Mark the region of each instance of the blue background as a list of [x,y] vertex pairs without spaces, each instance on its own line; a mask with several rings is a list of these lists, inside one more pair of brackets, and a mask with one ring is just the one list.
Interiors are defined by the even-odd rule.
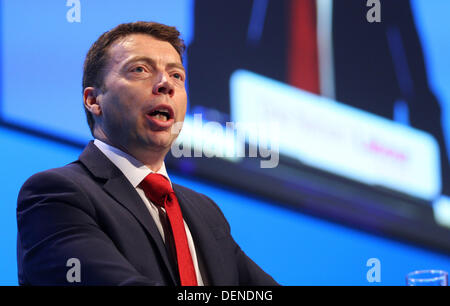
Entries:
[[[65,6],[66,1],[1,1],[1,99],[1,118],[20,126],[42,131],[56,133],[61,137],[87,144],[89,134],[82,107],[81,90],[81,76],[83,59],[91,43],[103,32],[122,22],[138,20],[154,20],[178,26],[188,44],[192,37],[193,1],[180,0],[162,1],[129,1],[125,8],[119,1],[81,0],[81,23],[68,23],[65,18],[69,7]],[[413,270],[435,268],[450,271],[450,258],[446,255],[342,226],[283,208],[283,203],[270,202],[263,199],[218,185],[177,174],[169,169],[172,180],[206,194],[218,203],[230,222],[233,235],[244,251],[279,282],[284,285],[374,285],[366,280],[366,273],[371,268],[366,266],[367,259],[378,258],[381,263],[381,285],[405,285],[405,274]],[[0,159],[2,163],[0,181],[2,195],[0,209],[0,285],[17,285],[16,249],[16,224],[15,213],[18,191],[27,178],[38,171],[61,166],[76,159],[81,151],[79,147],[67,145],[5,126],[0,128]],[[444,19],[448,11],[433,7],[421,8],[425,1],[414,1],[423,38],[430,42],[430,46],[425,49],[433,78],[433,85],[443,101],[449,101],[450,87],[441,81],[446,77],[436,63],[436,56],[445,58],[446,54],[437,54],[441,50],[448,50],[448,39],[443,47],[436,47],[436,42],[444,44],[442,40],[448,27],[438,26],[440,18],[435,23],[430,17],[434,12],[441,11]]]

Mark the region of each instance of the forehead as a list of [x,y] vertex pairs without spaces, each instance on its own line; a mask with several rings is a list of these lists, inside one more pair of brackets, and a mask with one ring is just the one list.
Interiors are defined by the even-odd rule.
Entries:
[[146,34],[130,34],[114,42],[108,49],[109,60],[109,64],[113,66],[118,65],[125,62],[129,59],[136,56],[148,57],[157,62],[164,63],[181,63],[181,57],[172,45],[168,41],[163,41]]

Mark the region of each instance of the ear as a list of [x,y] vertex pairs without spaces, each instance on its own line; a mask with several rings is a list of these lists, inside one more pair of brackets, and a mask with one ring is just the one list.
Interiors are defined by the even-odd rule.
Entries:
[[98,96],[98,89],[97,89],[93,87],[86,87],[84,90],[83,94],[84,104],[85,108],[89,111],[95,116],[100,116],[102,112],[101,107],[97,98]]

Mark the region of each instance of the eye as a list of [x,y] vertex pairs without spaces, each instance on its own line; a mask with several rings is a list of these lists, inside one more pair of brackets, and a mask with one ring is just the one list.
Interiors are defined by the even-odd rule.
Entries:
[[177,79],[182,80],[183,78],[182,74],[178,73],[174,73],[173,76],[173,77]]
[[144,67],[140,66],[138,66],[134,68],[130,71],[140,73],[146,72],[145,71]]

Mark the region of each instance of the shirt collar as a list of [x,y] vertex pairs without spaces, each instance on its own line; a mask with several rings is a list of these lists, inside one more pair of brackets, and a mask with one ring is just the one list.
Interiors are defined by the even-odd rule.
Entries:
[[167,173],[164,162],[159,170],[155,172],[150,169],[141,162],[136,159],[132,156],[124,152],[117,148],[103,142],[95,138],[94,143],[106,156],[125,176],[130,182],[135,189],[149,173],[157,173],[162,175],[168,179],[171,185],[172,185]]

